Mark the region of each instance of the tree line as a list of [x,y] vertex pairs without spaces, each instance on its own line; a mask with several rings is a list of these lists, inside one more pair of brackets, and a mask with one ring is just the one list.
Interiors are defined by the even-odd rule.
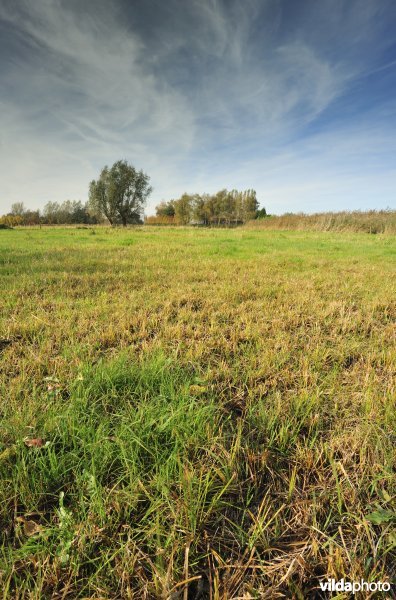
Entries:
[[28,225],[32,226],[37,225],[70,224],[96,224],[104,221],[99,215],[93,213],[90,209],[88,203],[83,203],[80,201],[67,200],[63,202],[48,202],[42,211],[38,210],[32,210],[25,208],[24,203],[18,202],[13,204],[10,212],[0,217],[0,224],[12,227],[20,225]]
[[260,209],[255,190],[251,189],[243,191],[223,189],[214,194],[189,194],[185,193],[178,199],[167,201],[162,201],[156,208],[156,216],[147,218],[145,222],[155,224],[169,224],[173,223],[183,225],[191,224],[208,226],[209,225],[237,225],[253,219],[266,216],[266,209]]
[[[12,226],[16,225],[63,224],[92,224],[108,222],[111,226],[143,223],[143,212],[147,199],[151,192],[150,179],[142,170],[138,171],[124,160],[119,160],[111,167],[105,166],[101,171],[97,180],[92,180],[89,185],[89,200],[85,204],[80,201],[48,202],[42,212],[29,210],[20,202],[13,204],[10,213],[0,218],[0,224]],[[145,220],[146,224],[209,225],[237,225],[253,219],[266,216],[265,208],[260,210],[255,191],[251,189],[243,191],[223,189],[214,194],[183,194],[180,198],[161,202],[156,208],[156,215]]]

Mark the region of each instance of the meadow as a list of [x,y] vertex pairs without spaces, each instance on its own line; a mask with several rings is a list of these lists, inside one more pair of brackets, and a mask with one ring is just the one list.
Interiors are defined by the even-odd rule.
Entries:
[[0,324],[0,586],[2,599],[123,599],[220,600],[264,598],[320,598],[318,582],[326,578],[391,582],[396,565],[395,406],[396,237],[379,234],[239,229],[148,228],[114,229],[97,227],[0,230],[1,319]]

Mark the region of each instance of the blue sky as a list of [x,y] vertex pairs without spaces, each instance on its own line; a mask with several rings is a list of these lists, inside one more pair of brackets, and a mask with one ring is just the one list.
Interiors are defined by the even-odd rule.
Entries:
[[146,210],[149,215],[160,201],[188,192],[214,192],[221,188],[256,189],[261,204],[271,213],[396,207],[396,4],[395,0],[92,0],[0,0],[0,213],[7,211],[13,202],[22,201],[31,208],[41,208],[49,200],[87,199],[88,185],[104,165],[122,158],[149,173],[154,190]]

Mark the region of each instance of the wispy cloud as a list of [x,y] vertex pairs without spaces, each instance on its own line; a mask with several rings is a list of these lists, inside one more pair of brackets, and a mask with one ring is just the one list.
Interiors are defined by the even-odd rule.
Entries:
[[[393,43],[388,20],[396,15],[392,2],[341,0],[308,1],[296,9],[296,2],[249,0],[136,1],[132,6],[125,2],[57,0],[4,0],[0,6],[0,23],[3,31],[0,64],[2,78],[0,152],[3,175],[0,180],[0,210],[7,210],[12,201],[23,200],[29,205],[41,206],[50,199],[61,200],[69,197],[85,199],[89,181],[103,165],[123,157],[150,173],[155,190],[152,202],[181,193],[185,189],[203,191],[225,186],[255,187],[273,211],[325,208],[332,193],[344,202],[351,196],[350,181],[359,189],[359,164],[373,161],[378,166],[370,171],[370,182],[392,181],[394,174],[385,157],[385,149],[394,150],[388,127],[396,123],[395,114],[385,88],[372,98],[379,115],[386,104],[388,113],[380,118],[371,113],[369,126],[348,96],[366,76],[392,77],[394,59],[389,53]],[[367,143],[370,127],[382,159],[369,143],[362,157],[362,135]],[[349,112],[348,122],[342,119],[342,111]],[[361,91],[370,98],[370,86]],[[373,196],[372,207],[380,202]]]

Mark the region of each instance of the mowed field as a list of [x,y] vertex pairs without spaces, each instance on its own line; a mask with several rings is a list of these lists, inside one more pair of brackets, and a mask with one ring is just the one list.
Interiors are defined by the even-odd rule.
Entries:
[[389,582],[395,575],[396,554],[395,509],[396,240],[394,236],[346,233],[142,228],[130,229],[32,229],[1,231],[0,432],[0,588],[3,599],[178,599],[319,598],[318,581],[329,578]]

